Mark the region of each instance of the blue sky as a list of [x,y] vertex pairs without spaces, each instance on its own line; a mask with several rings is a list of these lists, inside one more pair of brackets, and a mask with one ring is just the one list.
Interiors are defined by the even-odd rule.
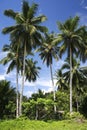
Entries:
[[[38,4],[39,6],[38,10],[38,14],[42,14],[46,15],[48,19],[44,24],[45,25],[48,27],[50,32],[53,31],[55,31],[57,34],[58,32],[58,30],[56,22],[59,21],[63,22],[71,16],[74,17],[75,15],[79,15],[81,19],[80,22],[81,25],[85,24],[86,26],[87,24],[87,0],[29,0],[29,2],[34,2]],[[13,25],[14,23],[15,22],[11,19],[3,15],[4,10],[8,9],[12,9],[15,11],[21,11],[22,1],[23,0],[1,0],[0,3],[0,59],[2,59],[6,54],[1,51],[2,48],[4,44],[8,44],[9,42],[9,35],[3,35],[1,32],[4,27]],[[32,92],[36,92],[38,89],[39,88],[43,90],[44,91],[50,91],[52,90],[50,77],[50,73],[49,68],[47,68],[45,64],[42,63],[42,62],[38,56],[36,56],[36,59],[38,59],[38,66],[39,64],[42,68],[40,72],[40,78],[34,83],[30,83],[26,82],[25,84],[24,93],[25,95],[30,96],[30,95]],[[0,80],[3,79],[7,79],[11,81],[14,85],[15,87],[15,70],[7,76],[6,73],[5,74],[7,67],[8,66],[4,66],[0,65]],[[57,62],[54,62],[53,67],[53,69],[54,71],[62,65],[64,61],[62,59]],[[87,64],[86,62],[85,65]],[[21,84],[21,81],[20,82]]]

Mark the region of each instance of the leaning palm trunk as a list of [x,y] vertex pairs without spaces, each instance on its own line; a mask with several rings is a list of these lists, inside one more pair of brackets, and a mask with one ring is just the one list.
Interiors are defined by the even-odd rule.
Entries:
[[23,61],[23,65],[22,78],[22,83],[21,88],[20,92],[21,90],[20,95],[20,109],[19,112],[21,117],[22,113],[22,102],[23,94],[24,84],[25,72],[25,60],[26,50],[26,46],[25,44],[24,51],[24,56]]
[[70,46],[70,113],[72,113],[72,50]]
[[54,105],[54,113],[56,113],[56,109],[55,100],[56,99],[55,94],[55,89],[53,77],[52,68],[52,64],[50,64],[50,68],[51,76],[52,83],[53,93]]
[[18,93],[18,65],[17,67],[16,71],[17,69],[16,76],[16,118],[20,117],[19,116],[19,101],[18,96],[19,98]]

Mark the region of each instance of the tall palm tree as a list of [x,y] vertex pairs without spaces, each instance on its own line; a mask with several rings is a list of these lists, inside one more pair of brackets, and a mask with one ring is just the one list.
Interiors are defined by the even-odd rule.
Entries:
[[[55,100],[55,87],[54,89],[55,85],[54,87],[53,73],[52,70],[53,58],[57,60],[58,60],[58,53],[59,47],[56,46],[54,40],[55,36],[54,38],[54,33],[49,34],[47,33],[46,32],[45,37],[43,40],[43,45],[37,50],[41,53],[39,54],[40,56],[44,63],[45,61],[48,68],[49,67],[50,67],[50,71],[51,75],[52,85],[54,93],[54,102]],[[54,112],[56,112],[56,108],[54,105]]]
[[[73,58],[72,63],[72,76],[73,74],[72,82],[73,90],[72,88],[75,98],[76,98],[77,108],[77,112],[78,110],[78,99],[81,94],[84,93],[85,89],[84,85],[86,84],[87,76],[85,72],[87,72],[87,68],[80,67],[80,62]],[[67,62],[63,65],[61,69],[63,70],[67,70],[63,73],[63,76],[65,80],[66,83],[69,84],[70,78],[70,67],[69,58],[65,61]]]
[[58,27],[61,32],[62,33],[58,34],[58,38],[61,39],[61,43],[60,54],[64,54],[66,51],[68,55],[69,58],[70,56],[70,112],[71,114],[73,110],[72,109],[72,62],[73,54],[77,54],[75,53],[82,48],[83,48],[83,36],[84,38],[83,33],[85,29],[85,26],[83,26],[79,27],[79,20],[80,20],[78,16],[76,16],[73,18],[71,17],[63,23],[58,22],[57,25],[58,23]]
[[10,17],[12,18],[16,21],[16,25],[4,28],[3,31],[4,34],[10,33],[11,39],[14,40],[16,39],[20,41],[18,46],[22,48],[23,51],[24,49],[23,68],[23,72],[22,76],[23,74],[22,84],[20,100],[20,116],[22,113],[22,107],[21,102],[22,104],[22,99],[24,84],[25,67],[25,57],[28,53],[29,52],[33,49],[31,48],[35,48],[38,47],[36,46],[41,44],[41,38],[42,40],[41,32],[47,31],[47,28],[43,26],[41,26],[41,23],[46,20],[46,17],[44,15],[36,16],[35,16],[37,12],[38,6],[38,5],[34,3],[30,6],[28,2],[24,1],[23,0],[22,11],[21,13],[17,12],[15,12],[12,10],[6,10],[4,13],[5,15]]
[[10,44],[11,45],[4,45],[2,50],[5,52],[7,52],[7,56],[3,58],[0,62],[1,64],[5,65],[9,63],[8,69],[7,70],[7,74],[13,70],[15,67],[16,69],[16,116],[18,119],[19,113],[19,100],[18,102],[19,98],[18,100],[19,94],[18,96],[19,91],[18,82],[18,75],[20,68],[22,64],[21,65],[22,58],[23,56],[19,54],[21,54],[21,50],[19,53],[17,50],[17,48],[12,48],[14,47]]

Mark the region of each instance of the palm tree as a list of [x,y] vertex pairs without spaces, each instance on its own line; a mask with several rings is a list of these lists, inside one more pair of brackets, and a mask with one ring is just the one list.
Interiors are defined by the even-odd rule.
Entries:
[[16,69],[16,116],[18,119],[19,113],[19,100],[18,102],[19,98],[18,100],[19,94],[18,96],[19,91],[18,84],[18,75],[20,68],[22,65],[21,63],[23,55],[22,57],[21,51],[19,51],[18,53],[17,48],[12,48],[14,47],[10,44],[11,45],[4,45],[2,50],[5,52],[7,52],[7,56],[3,58],[0,62],[1,64],[5,65],[9,63],[8,69],[7,70],[7,74],[13,70],[15,67]]
[[76,54],[77,51],[83,48],[83,36],[84,38],[83,33],[85,29],[85,26],[83,26],[79,27],[79,18],[80,17],[76,16],[73,18],[71,17],[63,23],[58,22],[57,25],[58,23],[58,27],[61,32],[62,33],[58,34],[58,39],[61,39],[61,44],[60,53],[61,55],[67,51],[68,57],[70,57],[70,113],[72,113],[72,77],[73,79],[72,74],[72,62],[73,54]]
[[62,71],[62,69],[60,69],[55,72],[56,85],[57,87],[58,85],[58,90],[63,90],[61,91],[66,90],[68,89],[67,85],[68,86],[64,75]]
[[[52,86],[54,90],[54,102],[55,100],[55,90],[54,85],[53,74],[52,70],[53,58],[57,60],[58,60],[58,53],[59,47],[56,46],[54,40],[54,33],[49,34],[47,33],[46,32],[45,37],[43,40],[43,45],[37,50],[40,51],[40,54],[39,54],[41,58],[43,61],[44,62],[46,62],[47,67],[50,67],[51,78],[52,82]],[[56,107],[54,107],[54,112],[56,112]]]
[[[22,113],[22,107],[21,102],[22,104],[22,99],[24,84],[25,67],[25,56],[33,49],[31,48],[35,48],[38,47],[36,46],[41,44],[41,38],[42,40],[41,32],[47,31],[47,28],[43,26],[40,25],[42,22],[46,20],[46,17],[43,15],[37,16],[36,18],[35,14],[37,13],[38,5],[34,3],[31,6],[27,3],[29,2],[23,1],[22,10],[22,12],[21,13],[15,12],[12,10],[6,10],[4,13],[5,15],[10,17],[14,19],[16,21],[16,25],[4,28],[3,31],[4,34],[10,33],[11,39],[14,40],[19,40],[19,44],[18,46],[22,48],[23,51],[24,49],[23,68],[23,72],[22,70],[23,74],[22,85],[20,99],[20,116]],[[15,43],[17,43],[16,41]]]
[[[80,67],[80,62],[73,58],[72,63],[72,76],[73,74],[72,78],[73,77],[72,79],[73,83],[72,81],[73,91],[74,95],[76,99],[77,109],[78,112],[78,99],[81,94],[85,92],[85,88],[84,85],[86,84],[87,76],[85,72],[87,72],[87,68]],[[70,77],[70,66],[69,59],[67,59],[66,62],[61,68],[63,71],[65,70],[67,71],[64,72],[63,72],[63,76],[65,80],[65,81],[68,85],[67,86],[69,85]]]

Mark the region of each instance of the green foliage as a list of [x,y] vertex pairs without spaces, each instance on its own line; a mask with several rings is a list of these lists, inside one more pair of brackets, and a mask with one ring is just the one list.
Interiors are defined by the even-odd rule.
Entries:
[[67,111],[68,113],[69,109],[69,94],[64,92],[58,91],[56,93],[56,102],[57,108],[60,112],[62,110],[63,111]]
[[14,118],[15,116],[15,98],[16,96],[15,89],[11,87],[10,82],[5,80],[1,80],[0,83],[0,119]]
[[41,121],[35,121],[31,120],[33,121],[27,120],[21,120],[15,119],[17,120],[4,121],[0,122],[0,130],[87,130],[87,121],[81,122],[79,122],[71,120],[57,121],[51,121],[47,122]]
[[16,105],[15,104],[13,101],[9,101],[7,105],[5,107],[7,115],[3,117],[9,118],[10,119],[15,118]]
[[[81,52],[82,53],[85,49],[87,45],[87,41],[84,39],[87,39],[87,34],[85,26],[79,26],[78,27],[80,18],[77,16],[73,18],[71,17],[63,23],[58,22],[58,27],[61,32],[56,39],[54,33],[48,34],[50,33],[46,33],[47,29],[45,26],[41,26],[41,23],[45,21],[47,19],[44,15],[36,16],[38,17],[35,16],[38,8],[38,5],[34,3],[30,6],[30,5],[27,1],[23,1],[22,9],[21,13],[15,12],[12,10],[5,10],[4,14],[9,17],[10,17],[15,20],[16,24],[13,26],[7,27],[2,30],[3,34],[10,34],[10,36],[11,46],[7,45],[4,46],[3,51],[9,51],[9,52],[5,58],[0,61],[0,63],[4,64],[4,65],[10,62],[10,66],[8,68],[7,73],[11,72],[16,66],[17,68],[17,74],[19,74],[20,69],[23,77],[22,88],[24,88],[24,75],[29,82],[34,81],[36,81],[40,67],[36,67],[37,61],[33,61],[33,59],[28,60],[28,58],[26,61],[27,56],[30,55],[31,51],[35,49],[39,46],[38,52],[39,50],[40,54],[40,56],[44,63],[45,61],[48,67],[50,65],[52,82],[53,82],[52,67],[53,58],[57,60],[58,60],[59,51],[61,56],[67,51],[68,57],[70,54],[69,64],[70,64],[67,69],[71,70],[70,71],[63,73],[60,69],[57,73],[57,85],[60,90],[63,90],[63,92],[59,91],[56,92],[56,100],[53,100],[53,93],[49,93],[44,95],[42,91],[40,89],[37,94],[32,94],[32,96],[29,100],[28,102],[26,98],[25,97],[23,104],[21,103],[22,101],[22,94],[24,93],[20,93],[20,116],[21,114],[21,104],[22,104],[23,110],[23,114],[18,120],[20,124],[17,127],[20,129],[28,129],[25,124],[29,121],[28,120],[22,125],[22,121],[26,121],[24,120],[28,118],[31,119],[46,120],[44,121],[51,120],[67,118],[70,119],[79,118],[83,118],[83,116],[79,113],[75,112],[71,114],[66,112],[70,111],[69,110],[69,96],[68,92],[69,90],[67,84],[70,80],[70,94],[72,99],[72,84],[73,86],[74,92],[73,90],[74,97],[73,95],[74,102],[73,100],[73,105],[75,108],[75,101],[77,104],[77,111],[78,109],[78,104],[82,103],[81,104],[80,107],[80,111],[86,118],[87,116],[87,97],[85,97],[82,102],[81,99],[81,94],[85,93],[87,88],[82,88],[81,86],[86,83],[87,77],[87,72],[86,74],[87,68],[86,70],[82,70],[79,66],[81,64],[73,64],[73,56],[78,55],[77,52]],[[14,118],[15,116],[15,100],[16,94],[13,88],[11,88],[9,82],[4,81],[0,82],[0,119]],[[55,130],[59,127],[56,127],[55,123],[51,123],[54,125],[50,127],[47,123],[46,125],[49,126],[45,128],[49,129],[55,129]],[[44,124],[46,123],[42,122],[39,122],[41,126],[42,127],[37,127],[38,130],[43,128],[45,129]],[[29,129],[33,129],[32,130],[36,129],[36,125],[35,128],[31,122],[30,123],[32,124],[29,124]],[[57,109],[57,113],[54,113],[54,105],[55,105]],[[45,33],[45,37],[42,37],[42,33]],[[14,127],[12,128],[9,127],[6,129],[11,130],[9,129],[14,129]],[[60,42],[60,47],[56,44]],[[72,100],[71,99],[70,103],[72,107]],[[83,45],[84,42],[86,42],[86,45]],[[24,56],[24,64],[23,61],[23,54]],[[65,66],[64,68],[67,67],[67,63]],[[25,52],[23,52],[19,51],[21,50]],[[85,32],[85,36],[84,38],[84,34]],[[64,123],[64,127],[65,129],[65,125]],[[17,122],[13,123],[16,124]],[[68,128],[67,125],[66,128]],[[62,126],[61,129],[63,129]],[[13,120],[12,123],[14,122]],[[17,76],[18,79],[18,75]]]
[[33,99],[31,100],[29,101],[31,102],[24,102],[22,103],[23,109],[23,115],[27,116],[29,119],[35,119],[35,111],[36,103]]
[[87,94],[83,99],[83,101],[81,103],[80,108],[79,108],[81,113],[87,118]]
[[[54,103],[53,98],[53,93],[48,93],[47,95],[47,93],[43,95],[42,91],[40,89],[37,93],[31,95],[33,96],[31,97],[28,102],[23,102],[23,114],[29,118],[30,119],[46,120],[44,121],[49,120],[59,120],[64,118],[64,113],[68,111],[69,109],[69,95],[63,92],[61,92],[57,91],[56,94],[56,100]],[[55,104],[57,108],[57,112],[55,114],[54,111],[54,104]],[[41,99],[40,97],[41,95]]]
[[65,119],[84,119],[83,115],[82,115],[78,112],[74,112],[70,113],[71,112],[67,113],[66,112]]
[[17,121],[23,121],[28,119],[28,117],[22,114],[20,117],[16,118]]
[[54,33],[48,34],[50,33],[45,33],[45,37],[43,38],[43,42],[42,47],[41,45],[37,51],[39,52],[39,55],[43,61],[43,63],[46,63],[47,67],[48,67],[53,64],[53,59],[59,60],[58,59],[58,53],[59,47],[56,46],[54,42],[53,44],[55,36]]
[[37,93],[33,93],[30,98],[30,99],[34,99],[36,102],[37,98],[45,98],[45,96],[42,90],[39,89]]

